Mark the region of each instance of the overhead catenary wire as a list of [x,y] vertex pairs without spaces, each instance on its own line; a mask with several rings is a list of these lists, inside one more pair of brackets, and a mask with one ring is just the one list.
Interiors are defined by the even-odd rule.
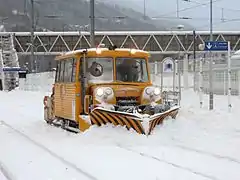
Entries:
[[[226,10],[229,11],[236,13],[237,13],[239,12],[240,14],[240,9],[237,9],[227,8],[214,4],[213,3],[214,8],[219,9],[221,9],[221,19],[222,23],[224,21],[231,21],[236,19],[233,19],[225,18],[225,14],[224,13]],[[193,3],[197,4],[201,4],[203,3],[195,0],[182,0],[185,2]]]
[[[214,4],[213,5],[215,8],[227,10],[232,12],[233,11],[240,12],[240,9],[237,9],[227,8]],[[183,0],[183,1],[191,3],[200,4],[201,4],[203,3],[195,0]]]
[[[224,21],[220,21],[213,23],[213,27],[214,26],[225,23],[232,22],[236,21],[236,22],[240,21],[240,18],[236,18],[238,19],[225,19]],[[197,29],[204,28],[209,26],[209,24],[205,24],[205,25],[194,27]]]
[[[205,2],[207,3],[202,3],[197,5],[185,8],[179,10],[178,12],[182,12],[193,9],[203,6],[210,4],[209,2]],[[169,15],[175,13],[176,13],[176,11],[173,11],[166,13],[153,17],[154,18],[163,17],[167,15]],[[214,0],[213,3],[220,1],[222,0]]]
[[[151,18],[154,19],[176,19],[187,20],[191,20],[204,21],[209,19],[210,18],[193,17],[184,17],[179,16],[179,17],[170,16],[166,16],[166,15],[175,13],[175,11],[173,11],[157,16]],[[216,8],[221,9],[221,18],[213,18],[213,20],[218,21],[218,20],[225,21],[232,21],[232,19],[224,17],[224,12],[225,10],[233,12],[240,12],[240,9],[235,9],[222,7],[218,5],[216,5],[216,2],[219,2],[223,0],[215,0],[213,6]],[[182,1],[187,2],[197,4],[197,5],[181,9],[179,12],[182,12],[204,6],[208,6],[210,4],[209,1],[201,2],[194,0],[184,0]]]
[[[238,18],[226,18],[224,12],[224,10],[227,10],[236,13],[240,12],[240,9],[235,9],[222,7],[218,5],[216,5],[216,2],[220,2],[222,0],[215,0],[213,6],[218,9],[221,9],[221,17],[217,18],[213,18],[213,20],[216,22],[212,24],[215,26],[216,26],[223,23],[227,23],[237,21],[235,22],[240,21],[240,19]],[[209,20],[209,18],[193,17],[179,17],[179,18],[172,16],[167,16],[165,15],[172,14],[176,11],[172,12],[171,12],[163,14],[160,16],[153,17],[152,19],[174,19],[189,20],[200,21],[204,21]],[[184,0],[182,1],[194,3],[197,4],[197,5],[181,9],[179,12],[183,12],[189,10],[208,5],[210,5],[210,3],[209,1],[201,2],[194,0]],[[195,29],[208,27],[209,25],[209,23],[207,24],[196,27],[195,28]]]

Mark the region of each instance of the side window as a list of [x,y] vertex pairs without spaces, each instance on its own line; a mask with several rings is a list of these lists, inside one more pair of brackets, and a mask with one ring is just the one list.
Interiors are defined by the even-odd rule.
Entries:
[[76,78],[75,79],[76,75],[76,60],[74,57],[71,62],[72,62],[72,73],[71,82],[75,82]]
[[65,60],[64,73],[64,78],[63,82],[66,83],[64,82],[68,82],[68,64],[69,64],[67,60]]
[[59,82],[65,82],[63,81],[64,79],[64,75],[65,65],[65,61],[63,61],[65,60],[61,61],[60,76]]
[[65,60],[65,67],[64,78],[64,82],[71,82],[72,69],[72,65],[71,60]]
[[79,81],[81,81],[83,77],[83,59],[81,56],[79,66]]
[[60,69],[61,71],[60,65],[61,65],[59,61],[57,62],[57,66],[55,78],[55,82],[59,82],[60,78]]

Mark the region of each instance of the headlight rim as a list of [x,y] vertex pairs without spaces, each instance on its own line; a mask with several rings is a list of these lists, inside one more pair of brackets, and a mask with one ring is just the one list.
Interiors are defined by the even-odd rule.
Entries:
[[[102,97],[104,94],[104,89],[103,88],[99,88],[96,90],[96,94],[98,97]],[[101,91],[101,93],[100,94],[97,92]]]
[[[161,91],[160,88],[156,87],[155,87],[154,91],[154,95],[157,96],[161,95]],[[156,90],[158,90],[158,93],[156,93]]]
[[114,91],[112,87],[106,87],[102,86],[104,87],[100,86],[102,87],[97,87],[95,90],[94,96],[97,97],[102,98],[106,98],[110,96],[114,96]]
[[104,92],[104,94],[105,92],[107,96],[109,96],[113,94],[113,89],[109,87],[107,87]]
[[[151,87],[147,87],[145,90],[145,91],[147,95],[151,95]],[[149,91],[150,91],[150,92],[149,93]]]
[[[151,86],[147,87],[146,87],[144,91],[145,91],[146,95],[151,96],[151,95],[160,96],[161,95],[161,91],[159,87]],[[156,89],[158,91],[156,94]]]

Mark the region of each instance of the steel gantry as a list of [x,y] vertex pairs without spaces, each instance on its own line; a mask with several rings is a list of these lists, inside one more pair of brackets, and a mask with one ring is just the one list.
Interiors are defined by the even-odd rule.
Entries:
[[[153,54],[175,54],[180,53],[191,54],[193,51],[193,32],[191,31],[122,31],[105,31],[101,32],[95,31],[95,42],[96,46],[101,43],[105,44],[106,46],[115,44],[119,47],[131,48],[135,48],[144,50],[149,51]],[[35,54],[56,55],[63,52],[75,50],[81,48],[86,48],[90,47],[90,36],[89,32],[34,32],[34,48]],[[7,34],[14,34],[14,40],[15,48],[18,54],[25,55],[29,55],[31,48],[31,32],[18,32],[14,33],[10,32],[1,32],[0,37]],[[226,41],[231,41],[231,47],[232,51],[240,50],[240,31],[214,31],[213,34],[213,40]],[[198,45],[209,39],[209,31],[196,31],[195,41],[196,43],[196,49],[197,53],[201,51],[198,50]]]

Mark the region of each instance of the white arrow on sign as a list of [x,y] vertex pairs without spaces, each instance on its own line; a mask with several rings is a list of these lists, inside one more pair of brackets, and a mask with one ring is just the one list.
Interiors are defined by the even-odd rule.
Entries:
[[211,43],[209,41],[208,44],[205,46],[209,49],[213,48],[212,47]]

